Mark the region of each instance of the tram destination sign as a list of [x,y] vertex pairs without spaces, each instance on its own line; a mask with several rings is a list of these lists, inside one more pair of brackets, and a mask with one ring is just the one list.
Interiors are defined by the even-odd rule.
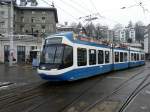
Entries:
[[53,37],[55,38],[50,38],[46,39],[45,43],[46,45],[51,44],[58,44],[62,43],[62,38],[60,37]]

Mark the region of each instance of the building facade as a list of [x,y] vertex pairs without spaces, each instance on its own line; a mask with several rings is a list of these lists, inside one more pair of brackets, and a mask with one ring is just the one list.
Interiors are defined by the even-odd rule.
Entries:
[[[41,49],[42,41],[42,36],[46,34],[56,33],[56,24],[58,21],[57,12],[56,8],[52,7],[45,7],[31,6],[33,7],[27,6],[20,6],[16,4],[16,1],[13,2],[13,10],[11,10],[11,0],[7,0],[7,2],[3,1],[2,3],[0,0],[0,63],[10,62],[9,61],[9,57],[12,56],[13,56],[14,60],[15,63],[20,62],[18,63],[26,62],[26,60],[30,55],[30,51],[34,50],[35,49]],[[10,47],[10,37],[13,37],[13,49],[11,48]],[[10,35],[10,31],[13,31],[13,35],[9,36]],[[13,54],[10,54],[10,50],[14,51],[13,52]],[[11,27],[11,23],[13,23],[13,30]],[[11,17],[13,12],[13,20]]]
[[119,28],[121,29],[116,29],[114,32],[114,37],[115,41],[122,42],[129,42],[129,39],[131,41],[130,44],[131,42],[134,43],[136,42],[135,31],[135,29],[133,28]]
[[146,54],[146,59],[150,59],[150,24],[145,28],[144,35],[144,50]]
[[44,33],[52,33],[56,32],[56,24],[58,21],[57,14],[57,10],[54,8],[49,8],[45,7],[47,8],[41,7],[27,7],[17,6],[19,7],[15,7],[14,20],[14,32],[17,34],[23,34],[34,35],[36,38],[39,34],[40,35]]
[[129,30],[129,38],[132,39],[132,42],[136,42],[135,33],[135,29],[133,28],[129,28],[128,32]]
[[114,31],[114,41],[121,42],[126,42],[126,34],[125,29],[121,28],[123,29],[118,29]]

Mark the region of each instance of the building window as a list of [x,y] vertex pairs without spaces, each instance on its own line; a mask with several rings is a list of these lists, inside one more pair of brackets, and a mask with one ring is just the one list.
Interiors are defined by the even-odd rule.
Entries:
[[84,48],[78,48],[77,51],[77,62],[78,66],[83,66],[87,65],[87,50]]
[[46,12],[44,11],[42,11],[42,14],[46,14]]
[[45,23],[46,19],[46,17],[42,17],[42,22]]
[[2,16],[6,13],[4,11],[0,11],[0,15]]
[[5,21],[2,21],[0,24],[0,28],[4,28],[5,26]]
[[25,32],[24,26],[20,26],[21,32]]
[[54,25],[52,24],[49,25],[49,30],[50,32],[54,32],[55,30],[54,29]]
[[98,64],[103,64],[104,62],[104,55],[103,50],[98,50]]
[[43,34],[46,30],[46,26],[44,25],[43,25],[41,26],[42,30]]
[[21,17],[21,22],[24,22],[24,17]]
[[21,10],[21,14],[24,14],[23,10],[22,12]]
[[119,62],[119,52],[115,52],[115,62]]
[[105,63],[109,63],[109,51],[105,51]]
[[35,14],[35,11],[32,11],[32,14]]
[[90,51],[89,49],[89,65],[95,65],[96,63],[96,50],[91,49]]
[[32,23],[36,22],[35,21],[35,17],[32,17],[31,20]]
[[37,46],[31,46],[31,50],[37,49]]
[[123,52],[120,52],[120,62],[123,62]]

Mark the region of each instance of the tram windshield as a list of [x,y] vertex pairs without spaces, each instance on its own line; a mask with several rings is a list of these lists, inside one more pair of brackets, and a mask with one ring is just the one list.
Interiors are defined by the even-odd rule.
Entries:
[[45,66],[48,69],[61,69],[69,67],[73,65],[73,48],[71,46],[60,44],[54,44],[50,45],[45,45],[43,50],[42,53],[40,63],[41,66]]

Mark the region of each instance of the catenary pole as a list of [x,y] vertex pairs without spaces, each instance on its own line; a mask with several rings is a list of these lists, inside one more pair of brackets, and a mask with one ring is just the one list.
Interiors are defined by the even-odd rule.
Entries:
[[10,29],[9,27],[10,32],[8,36],[9,36],[10,40],[10,45],[9,58],[9,66],[12,66],[13,64],[13,57],[14,53],[13,44],[13,18],[14,14],[13,5],[13,0],[11,0],[11,4],[10,13]]

